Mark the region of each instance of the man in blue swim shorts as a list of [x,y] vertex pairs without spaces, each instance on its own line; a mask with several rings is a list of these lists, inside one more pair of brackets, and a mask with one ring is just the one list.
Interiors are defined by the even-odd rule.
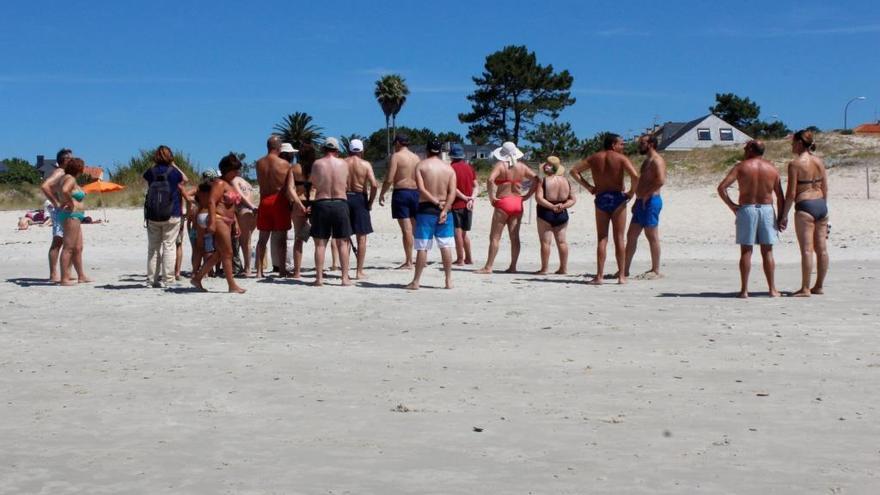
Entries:
[[[772,248],[778,237],[778,218],[773,208],[773,196],[776,195],[777,209],[783,211],[784,194],[782,189],[780,176],[775,166],[763,158],[764,144],[756,139],[745,144],[745,159],[735,165],[718,186],[719,197],[736,214],[736,243],[741,246],[740,267],[741,283],[740,298],[748,298],[748,279],[750,271],[752,251],[755,244],[760,244],[765,275],[767,279],[770,297],[777,297],[781,294],[776,290],[774,278],[775,265]],[[739,187],[739,203],[733,203],[726,190],[735,182]]]
[[403,246],[405,253],[405,261],[397,269],[411,269],[413,265],[412,257],[413,243],[413,233],[419,200],[419,192],[415,178],[415,168],[420,159],[417,155],[408,149],[409,138],[403,134],[398,134],[395,138],[394,143],[395,151],[391,157],[379,197],[379,205],[384,207],[386,191],[393,185],[392,202],[391,200],[392,217],[398,221],[401,230]]
[[[638,186],[639,176],[631,162],[624,154],[624,140],[618,135],[608,132],[603,141],[603,150],[584,159],[572,168],[570,175],[582,186],[595,196],[595,211],[598,237],[597,248],[597,274],[589,283],[596,285],[602,284],[603,280],[609,227],[609,222],[613,229],[615,252],[618,268],[618,283],[622,284],[627,282],[624,267],[626,258],[625,253],[624,232],[626,227],[626,204]],[[630,190],[624,193],[624,179],[626,173],[631,177]],[[580,175],[590,169],[595,185],[590,183]]]
[[426,148],[427,158],[419,162],[415,170],[417,183],[419,190],[419,201],[415,229],[415,247],[417,255],[414,277],[412,281],[406,288],[412,290],[418,290],[420,286],[420,278],[427,261],[427,253],[432,247],[435,238],[440,249],[445,276],[445,289],[452,289],[451,271],[452,259],[452,251],[455,247],[454,221],[449,213],[456,197],[456,179],[454,171],[449,164],[440,159],[441,149],[440,141],[429,142]]
[[639,236],[643,230],[650,246],[651,260],[651,269],[637,277],[644,279],[655,279],[661,277],[660,268],[660,258],[659,217],[663,204],[660,194],[660,190],[666,181],[666,163],[662,156],[656,151],[657,139],[653,134],[645,134],[638,139],[638,149],[640,154],[647,155],[641,166],[635,201],[632,210],[632,216],[627,234],[626,251],[625,276],[629,277],[632,261],[636,251]]

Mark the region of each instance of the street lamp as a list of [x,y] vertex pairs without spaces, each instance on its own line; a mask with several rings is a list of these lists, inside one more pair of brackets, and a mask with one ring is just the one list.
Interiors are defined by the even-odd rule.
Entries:
[[858,96],[848,101],[845,107],[844,118],[844,131],[848,129],[847,122],[847,114],[849,105],[853,102],[859,100],[864,100],[868,99],[864,96]]

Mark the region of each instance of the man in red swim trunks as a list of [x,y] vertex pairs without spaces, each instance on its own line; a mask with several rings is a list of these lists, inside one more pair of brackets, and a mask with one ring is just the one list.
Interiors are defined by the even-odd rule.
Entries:
[[[260,193],[260,202],[257,217],[257,227],[259,231],[255,262],[257,270],[257,277],[263,277],[263,263],[266,246],[270,238],[272,238],[272,251],[279,254],[272,259],[283,258],[286,251],[286,233],[291,227],[291,207],[286,195],[282,190],[285,185],[290,164],[280,156],[283,143],[281,137],[273,134],[267,141],[268,154],[256,162],[256,170]],[[287,276],[286,263],[282,262],[278,266],[279,275],[283,277]],[[271,235],[277,231],[283,235]]]

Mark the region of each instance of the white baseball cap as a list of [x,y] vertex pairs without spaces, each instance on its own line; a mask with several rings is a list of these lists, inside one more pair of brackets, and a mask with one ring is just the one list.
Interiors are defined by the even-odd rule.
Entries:
[[363,152],[364,148],[364,143],[359,139],[351,139],[349,148],[351,152]]

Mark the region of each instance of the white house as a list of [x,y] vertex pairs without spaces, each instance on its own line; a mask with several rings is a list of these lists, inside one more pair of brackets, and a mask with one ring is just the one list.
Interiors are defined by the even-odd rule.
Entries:
[[708,148],[714,146],[736,146],[744,144],[753,138],[712,113],[689,122],[683,123],[668,122],[654,132],[658,139],[658,149],[671,151],[690,150],[697,148]]

